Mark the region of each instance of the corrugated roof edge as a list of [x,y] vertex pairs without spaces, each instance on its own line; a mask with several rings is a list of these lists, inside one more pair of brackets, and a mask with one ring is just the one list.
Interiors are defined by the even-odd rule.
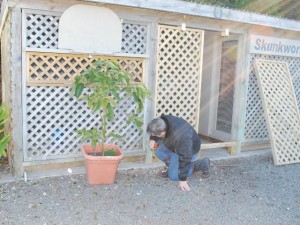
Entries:
[[220,6],[207,5],[196,3],[177,0],[163,0],[165,1],[157,0],[81,0],[84,2],[90,2],[110,4],[154,10],[169,12],[173,12],[188,15],[196,16],[200,16],[217,19],[244,23],[264,26],[288,30],[296,31],[300,31],[300,21],[293,20],[277,17],[260,14],[251,12],[227,8],[219,7]]

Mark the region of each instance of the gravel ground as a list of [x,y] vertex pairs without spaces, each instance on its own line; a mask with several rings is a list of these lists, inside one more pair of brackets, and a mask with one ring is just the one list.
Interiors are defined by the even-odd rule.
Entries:
[[283,224],[292,225],[300,225],[300,164],[284,166],[274,166],[271,155],[264,155],[214,161],[212,166],[211,175],[208,179],[201,179],[200,174],[195,174],[189,181],[192,192],[183,192],[177,188],[177,183],[157,176],[158,169],[140,169],[119,171],[114,185],[100,185],[92,186],[87,183],[84,175],[74,175],[34,180],[26,182],[22,181],[0,184],[0,224],[31,225],[44,225],[48,224],[67,225],[87,224],[116,225],[138,224],[149,225],[164,224],[227,225],[279,225]]

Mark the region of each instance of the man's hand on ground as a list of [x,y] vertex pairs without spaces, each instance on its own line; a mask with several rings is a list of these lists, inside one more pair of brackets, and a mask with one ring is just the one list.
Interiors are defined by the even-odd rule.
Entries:
[[187,182],[188,181],[179,181],[179,183],[178,187],[182,189],[180,190],[186,191],[190,191],[190,188]]

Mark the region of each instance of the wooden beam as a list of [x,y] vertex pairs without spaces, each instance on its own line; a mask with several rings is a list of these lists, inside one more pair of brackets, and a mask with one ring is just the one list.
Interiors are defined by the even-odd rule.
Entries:
[[238,143],[234,142],[221,142],[219,143],[203,144],[201,144],[201,149],[207,149],[222,148],[233,147]]
[[210,149],[223,148],[227,148],[229,153],[232,154],[236,154],[237,152],[237,144],[239,143],[235,142],[224,142],[220,143],[204,144],[201,145],[201,149]]

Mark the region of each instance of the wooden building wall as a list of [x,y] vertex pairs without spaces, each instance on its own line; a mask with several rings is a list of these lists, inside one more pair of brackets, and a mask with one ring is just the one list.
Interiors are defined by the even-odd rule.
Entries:
[[[2,44],[6,43],[2,50],[2,64],[10,66],[2,69],[4,82],[9,88],[3,91],[8,94],[4,101],[9,102],[12,108],[13,155],[13,165],[17,169],[16,173],[21,174],[24,167],[30,168],[42,164],[46,161],[50,163],[64,163],[78,160],[79,149],[72,151],[72,146],[77,146],[75,142],[67,151],[58,149],[51,150],[52,142],[65,133],[53,127],[53,132],[49,131],[45,138],[49,140],[49,150],[42,151],[43,144],[36,146],[43,134],[39,134],[35,138],[35,132],[44,129],[42,125],[37,129],[26,129],[35,127],[43,119],[35,120],[33,115],[38,114],[40,105],[35,110],[30,102],[41,101],[48,97],[54,98],[58,92],[64,99],[68,97],[66,85],[58,84],[56,79],[53,84],[47,80],[41,85],[40,73],[39,67],[43,70],[43,62],[49,60],[46,66],[48,70],[51,63],[52,71],[63,69],[63,73],[70,72],[69,68],[64,68],[66,59],[72,63],[73,59],[89,61],[89,53],[78,53],[57,49],[57,37],[59,18],[62,12],[71,5],[80,3],[107,7],[113,10],[123,21],[123,34],[129,41],[123,41],[123,52],[117,55],[112,55],[108,57],[126,58],[140,60],[142,67],[136,66],[143,74],[143,82],[155,93],[156,88],[158,31],[159,25],[164,25],[180,27],[182,22],[186,23],[188,28],[211,31],[221,34],[227,27],[230,32],[240,36],[241,42],[241,70],[235,82],[236,88],[234,111],[239,112],[233,121],[232,142],[223,145],[236,148],[239,152],[245,140],[244,134],[253,130],[254,122],[247,123],[249,113],[249,94],[254,87],[251,82],[253,58],[262,56],[254,56],[249,53],[249,34],[256,34],[274,36],[295,39],[299,38],[299,32],[244,23],[227,20],[186,14],[179,12],[148,10],[137,7],[118,6],[117,4],[93,3],[78,1],[39,1],[35,0],[29,1],[9,1],[10,13],[2,37]],[[151,162],[151,157],[145,149],[147,138],[142,138],[143,151],[127,151],[128,156],[136,157],[135,160],[143,160],[147,158]],[[149,99],[147,103],[144,118],[147,123],[155,114],[155,99]],[[54,62],[61,63],[57,69]],[[147,137],[145,132],[138,137]],[[32,146],[30,151],[23,146]],[[43,113],[54,113],[49,109]],[[265,134],[257,139],[264,140]],[[59,147],[59,143],[55,141],[54,146]],[[219,148],[222,144],[211,146]],[[36,147],[41,151],[31,150]],[[59,110],[56,110],[56,115],[60,114]],[[94,57],[102,57],[100,54]],[[62,83],[68,82],[62,79]],[[255,101],[260,102],[259,97]],[[8,41],[12,37],[12,41]]]

